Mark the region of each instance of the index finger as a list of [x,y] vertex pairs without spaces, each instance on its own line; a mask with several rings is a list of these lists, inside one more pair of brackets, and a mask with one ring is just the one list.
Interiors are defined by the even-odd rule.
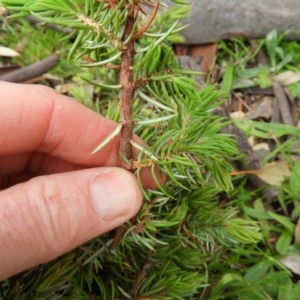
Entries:
[[[38,151],[46,153],[72,163],[89,167],[104,166],[117,166],[119,162],[119,142],[120,136],[118,135],[96,154],[90,155],[97,145],[109,135],[115,128],[117,124],[96,113],[70,98],[60,94],[52,89],[43,86],[31,85],[24,85],[2,82],[0,84],[1,95],[0,98],[0,118],[1,122],[0,133],[0,156],[16,154],[34,151]],[[151,180],[152,176],[149,170],[142,176],[147,180]],[[136,135],[134,138],[137,143],[141,144],[142,142]],[[134,148],[135,156],[137,152]]]

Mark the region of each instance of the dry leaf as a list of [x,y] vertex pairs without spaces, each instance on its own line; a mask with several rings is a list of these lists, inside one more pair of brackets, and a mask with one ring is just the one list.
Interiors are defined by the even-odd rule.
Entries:
[[272,115],[272,110],[273,110],[272,106],[273,102],[273,97],[265,96],[254,111],[255,112],[251,114],[247,117],[250,119],[254,119],[261,118],[270,119]]
[[243,111],[237,110],[237,111],[230,113],[230,116],[233,118],[238,118],[240,119],[245,117],[245,113]]
[[291,171],[290,170],[287,162],[275,162],[267,164],[266,164],[263,168],[257,171],[256,175],[265,182],[273,186],[280,186],[281,184],[285,179],[285,177],[289,177],[291,175]]
[[58,76],[52,75],[54,74],[47,73],[43,75],[45,78],[53,81],[57,81],[60,82],[61,80],[62,79]]
[[299,81],[300,81],[300,72],[289,71],[285,71],[285,72],[279,74],[273,77],[273,80],[279,83],[284,86],[288,86]]
[[0,6],[0,16],[4,16],[7,15],[7,11],[4,7]]
[[269,145],[266,143],[260,143],[256,144],[252,147],[254,151],[261,150],[261,149],[265,150],[270,151]]
[[13,57],[21,55],[16,51],[7,47],[1,46],[0,47],[0,56],[7,57]]
[[250,135],[247,139],[248,142],[251,147],[253,148],[255,144],[255,137],[252,135]]
[[294,273],[300,275],[300,255],[298,254],[292,254],[285,257],[279,259],[279,260],[283,265],[289,269]]

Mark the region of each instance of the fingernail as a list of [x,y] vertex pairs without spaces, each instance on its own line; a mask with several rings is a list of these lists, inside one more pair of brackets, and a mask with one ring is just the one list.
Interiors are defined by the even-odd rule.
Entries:
[[107,173],[100,174],[95,178],[91,184],[90,188],[90,192],[91,200],[94,206],[96,212],[99,218],[104,221],[109,221],[126,216],[130,214],[135,204],[136,198],[136,191],[135,186],[132,180],[128,174],[124,171],[118,170],[114,170]]

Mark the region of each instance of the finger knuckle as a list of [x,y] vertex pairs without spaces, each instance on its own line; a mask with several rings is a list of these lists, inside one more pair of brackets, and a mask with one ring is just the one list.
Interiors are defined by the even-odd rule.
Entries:
[[81,229],[79,224],[83,224],[84,214],[83,209],[77,200],[79,196],[77,192],[65,186],[63,186],[57,182],[47,178],[47,181],[41,186],[41,196],[40,198],[42,202],[40,206],[40,214],[43,230],[42,235],[46,246],[51,248],[53,253],[60,253],[69,250],[70,245],[73,245],[78,238]]

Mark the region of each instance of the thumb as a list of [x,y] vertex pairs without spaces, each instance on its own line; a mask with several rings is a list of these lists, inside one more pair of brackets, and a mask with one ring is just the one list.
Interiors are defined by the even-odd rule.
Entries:
[[0,253],[0,281],[5,278],[38,264],[51,260],[85,242],[122,224],[136,214],[142,203],[142,196],[135,178],[132,174],[125,170],[117,168],[96,168],[90,169],[38,177],[0,192],[0,238],[1,242]]

